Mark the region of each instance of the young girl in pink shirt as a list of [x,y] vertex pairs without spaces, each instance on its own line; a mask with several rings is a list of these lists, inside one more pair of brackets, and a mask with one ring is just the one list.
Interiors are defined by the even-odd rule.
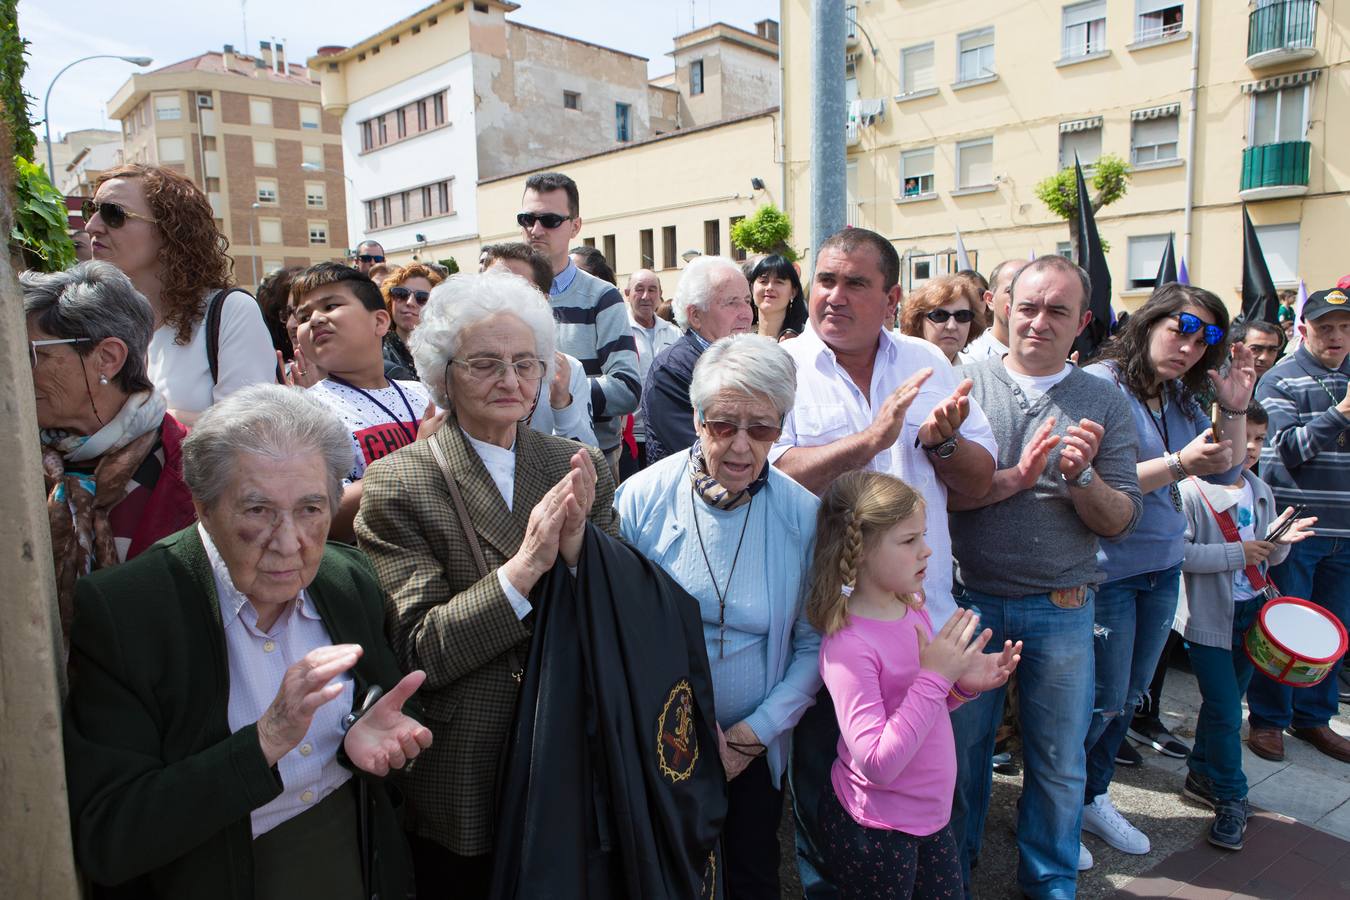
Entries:
[[1006,681],[1020,659],[1021,643],[1006,643],[1000,654],[982,653],[992,631],[979,632],[977,616],[960,609],[935,635],[920,593],[931,553],[924,539],[925,521],[923,498],[901,480],[877,472],[857,471],[840,476],[825,493],[819,510],[808,617],[823,636],[819,662],[840,726],[837,758],[819,804],[819,827],[829,873],[843,898],[961,897],[962,883],[958,852],[948,824],[957,767],[949,710]]

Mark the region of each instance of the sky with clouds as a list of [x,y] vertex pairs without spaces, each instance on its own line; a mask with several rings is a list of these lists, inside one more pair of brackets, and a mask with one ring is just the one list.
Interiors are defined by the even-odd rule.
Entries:
[[[112,4],[87,0],[19,0],[19,32],[30,41],[28,67],[24,80],[34,120],[41,120],[43,99],[54,76],[67,63],[92,54],[153,57],[153,69],[232,43],[243,50],[246,26],[249,47],[256,51],[258,40],[282,39],[291,62],[303,62],[319,45],[351,45],[430,4],[425,0],[287,0],[266,3],[219,0],[121,0]],[[670,71],[669,53],[674,35],[718,20],[750,30],[757,19],[779,17],[779,0],[553,0],[519,0],[521,7],[507,18],[648,57],[651,77]],[[117,126],[106,119],[106,102],[137,67],[113,58],[82,62],[61,76],[49,98],[53,139],[68,130]]]

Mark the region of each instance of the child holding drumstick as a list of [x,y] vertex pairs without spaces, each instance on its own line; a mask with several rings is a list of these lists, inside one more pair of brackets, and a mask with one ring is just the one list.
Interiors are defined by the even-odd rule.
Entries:
[[818,515],[811,590],[806,609],[811,622],[823,635],[820,652],[821,674],[832,698],[840,730],[838,755],[820,799],[818,815],[823,854],[841,897],[875,899],[963,895],[959,855],[948,824],[957,769],[949,710],[982,692],[1003,685],[1018,664],[1021,644],[1006,643],[1000,654],[981,653],[993,632],[979,632],[975,614],[960,609],[935,636],[920,593],[931,550],[926,546],[924,503],[918,494],[902,481],[877,472],[857,471],[840,476],[823,495]]
[[1207,840],[1224,849],[1241,850],[1249,811],[1241,747],[1242,699],[1254,670],[1242,647],[1243,637],[1265,602],[1266,571],[1288,555],[1288,545],[1311,536],[1316,517],[1294,520],[1275,541],[1256,538],[1270,536],[1295,513],[1291,507],[1276,519],[1271,489],[1251,472],[1266,438],[1268,415],[1255,401],[1247,409],[1246,460],[1236,480],[1230,485],[1213,485],[1190,477],[1180,484],[1187,523],[1183,569],[1184,585],[1173,626],[1185,639],[1202,698],[1183,794],[1216,810]]

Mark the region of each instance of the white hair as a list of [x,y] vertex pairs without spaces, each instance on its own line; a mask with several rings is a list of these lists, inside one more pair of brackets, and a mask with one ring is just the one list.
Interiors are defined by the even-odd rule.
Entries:
[[236,478],[244,454],[276,460],[316,452],[324,459],[331,511],[335,513],[342,494],[342,482],[354,463],[351,433],[332,411],[301,389],[269,384],[255,384],[234,392],[202,413],[182,445],[182,475],[194,499],[210,508]]
[[677,325],[683,330],[689,330],[688,310],[693,307],[706,312],[712,296],[715,274],[722,270],[744,280],[744,274],[738,264],[723,256],[699,256],[690,262],[681,274],[672,303],[672,311]]
[[554,371],[555,323],[548,303],[538,289],[526,279],[507,271],[491,270],[482,274],[455,274],[434,288],[409,341],[409,347],[422,383],[427,387],[437,405],[443,409],[453,408],[446,377],[447,365],[460,348],[464,331],[496,315],[508,314],[516,317],[534,333],[536,354],[546,363],[547,370],[542,383],[545,391]]
[[701,354],[693,371],[689,394],[695,412],[703,413],[720,392],[731,391],[749,396],[763,396],[772,402],[781,420],[792,409],[796,391],[796,367],[794,361],[776,341],[760,335],[742,334],[728,336],[715,342]]

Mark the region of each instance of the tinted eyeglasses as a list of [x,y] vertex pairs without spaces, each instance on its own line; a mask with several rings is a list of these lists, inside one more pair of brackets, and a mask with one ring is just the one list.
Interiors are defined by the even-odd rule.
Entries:
[[1203,337],[1205,344],[1212,346],[1220,343],[1226,338],[1226,330],[1220,326],[1206,323],[1194,314],[1182,312],[1175,315],[1179,332],[1184,335],[1191,335],[1203,330]]
[[91,199],[86,199],[82,204],[81,213],[87,224],[96,213],[109,229],[119,229],[125,225],[128,218],[138,219],[151,223],[157,223],[155,219],[129,211],[120,205],[112,202],[96,202]]
[[701,422],[714,437],[721,439],[733,438],[740,431],[744,431],[752,441],[769,442],[776,441],[782,434],[781,421],[778,425],[762,424],[754,424],[745,426],[729,421],[704,419],[700,416]]
[[942,324],[953,318],[960,324],[970,324],[974,319],[975,315],[973,311],[969,309],[961,309],[954,312],[942,309],[936,309],[924,314],[928,320],[937,324]]
[[503,378],[509,368],[513,368],[519,381],[534,381],[540,379],[545,373],[547,364],[543,359],[529,358],[509,361],[493,357],[475,357],[464,359],[451,358],[448,362],[465,368],[475,380],[497,380]]
[[517,215],[516,220],[521,227],[527,229],[532,228],[537,222],[550,230],[560,227],[563,223],[572,219],[574,217],[551,213],[537,214],[522,212]]
[[364,263],[381,263],[385,261],[385,256],[372,254],[362,254],[357,256],[357,260]]
[[389,294],[394,300],[406,302],[410,299],[414,301],[420,306],[425,306],[429,300],[430,295],[430,291],[420,290],[414,291],[405,287],[398,286],[389,288]]

